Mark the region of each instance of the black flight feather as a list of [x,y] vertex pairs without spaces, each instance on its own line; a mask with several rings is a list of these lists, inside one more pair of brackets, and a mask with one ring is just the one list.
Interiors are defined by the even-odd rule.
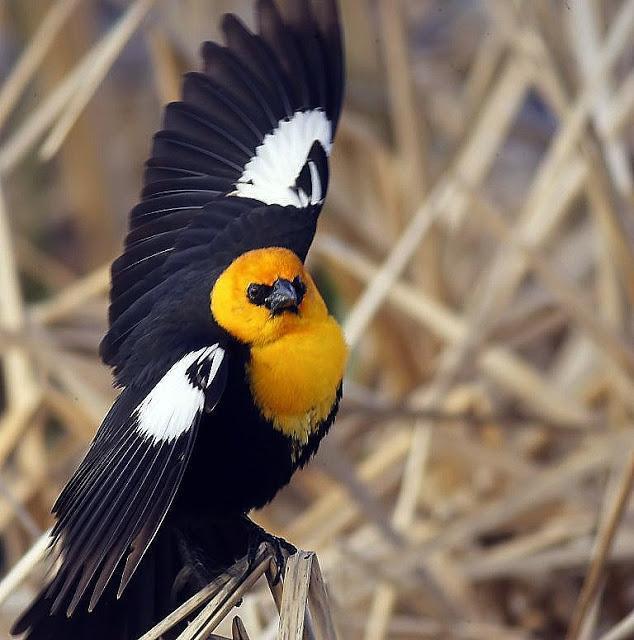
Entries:
[[[149,435],[140,428],[143,412],[138,413],[144,400],[162,377],[155,373],[147,390],[129,387],[124,390],[105,419],[84,460],[53,507],[58,519],[51,535],[55,550],[62,563],[62,568],[51,580],[45,592],[53,614],[62,610],[72,616],[90,588],[89,608],[93,610],[116,572],[120,575],[119,593],[124,590],[149,547],[178,489],[195,441],[198,421],[203,413],[218,402],[226,383],[226,360],[222,354],[217,365],[212,367],[217,349],[205,350],[182,375],[182,384],[187,385],[205,397],[198,408],[192,408],[194,418],[191,424],[179,425],[179,432],[171,436]],[[174,404],[188,399],[174,397]]]

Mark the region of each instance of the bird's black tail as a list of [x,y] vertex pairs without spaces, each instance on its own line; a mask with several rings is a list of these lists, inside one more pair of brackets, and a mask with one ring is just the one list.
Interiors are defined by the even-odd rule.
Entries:
[[[14,625],[11,633],[16,635],[26,633],[25,640],[136,640],[158,623],[183,602],[247,552],[249,530],[243,517],[221,521],[214,520],[179,522],[178,528],[167,522],[153,542],[123,594],[117,599],[118,580],[113,579],[93,612],[88,611],[90,589],[71,617],[66,616],[66,605],[51,615],[51,606],[54,596],[47,596],[45,587],[29,608]],[[173,634],[164,636],[166,640],[183,631],[182,627],[174,630]]]

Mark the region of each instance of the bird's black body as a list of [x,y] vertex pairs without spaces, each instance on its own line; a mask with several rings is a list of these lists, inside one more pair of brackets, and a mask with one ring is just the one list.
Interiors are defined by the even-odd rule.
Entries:
[[[250,396],[245,377],[245,367],[248,361],[248,351],[242,347],[233,352],[236,356],[229,365],[228,381],[223,398],[212,414],[201,420],[197,442],[174,505],[174,511],[198,513],[202,510],[207,513],[238,514],[262,507],[272,499],[278,491],[290,481],[292,474],[310,460],[334,420],[338,407],[338,399],[329,416],[311,436],[297,456],[293,442],[274,428],[261,415],[252,402],[246,401]],[[220,493],[215,488],[220,486],[224,487]]]
[[[163,129],[155,136],[140,203],[132,210],[123,254],[113,263],[109,330],[99,349],[122,391],[104,420],[86,456],[56,502],[51,544],[60,566],[13,630],[31,640],[132,640],[139,637],[218,572],[246,553],[254,530],[245,514],[266,504],[314,454],[335,417],[341,395],[345,345],[302,263],[311,245],[328,184],[328,157],[340,114],[343,92],[343,52],[336,0],[292,0],[284,18],[271,0],[257,0],[258,34],[251,34],[235,16],[224,17],[225,48],[210,42],[202,47],[203,71],[185,75],[182,101],[166,106]],[[298,415],[275,414],[276,381],[286,364],[307,368],[321,394]],[[235,294],[231,279],[256,268],[260,259],[262,280],[253,281],[279,297],[250,307],[246,284]],[[270,344],[287,344],[285,313],[302,329],[271,361]],[[239,327],[243,313],[245,332],[261,321],[261,334],[246,338]],[[279,402],[295,405],[295,396],[281,388]],[[312,383],[291,381],[302,398]],[[333,353],[316,353],[322,345],[333,344]]]

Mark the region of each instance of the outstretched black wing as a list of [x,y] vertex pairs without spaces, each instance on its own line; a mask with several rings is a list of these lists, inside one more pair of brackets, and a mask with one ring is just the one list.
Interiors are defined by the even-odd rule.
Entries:
[[123,255],[113,263],[109,333],[100,348],[105,363],[119,368],[122,337],[130,333],[131,321],[149,313],[152,301],[151,291],[167,277],[163,267],[175,248],[184,229],[204,227],[207,236],[220,234],[229,223],[263,205],[307,212],[313,226],[324,199],[328,183],[328,158],[341,110],[344,79],[341,33],[336,0],[291,0],[283,17],[272,0],[257,0],[258,34],[251,33],[235,15],[226,15],[222,24],[226,46],[208,42],[202,46],[203,71],[185,75],[182,100],[166,107],[162,131],[155,135],[151,157],[147,164],[141,201],[130,213],[130,228]]
[[219,344],[183,354],[147,391],[128,387],[121,394],[106,417],[82,463],[61,494],[54,507],[57,520],[52,533],[52,545],[61,562],[45,593],[52,614],[64,610],[69,616],[90,592],[88,608],[92,611],[114,574],[120,577],[119,593],[122,593],[157,532],[173,500],[190,457],[201,415],[205,411],[212,411],[222,395],[226,383],[227,367],[225,352]]

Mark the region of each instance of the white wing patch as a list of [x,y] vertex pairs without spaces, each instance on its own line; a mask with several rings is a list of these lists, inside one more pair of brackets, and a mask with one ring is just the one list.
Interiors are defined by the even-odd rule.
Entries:
[[[295,181],[306,162],[307,157],[314,142],[319,141],[329,156],[331,149],[332,125],[322,108],[306,111],[296,112],[292,117],[281,120],[273,131],[265,136],[263,142],[256,150],[256,155],[246,165],[242,175],[236,184],[236,190],[231,195],[256,199],[266,204],[293,205],[301,208],[310,203],[315,205],[322,200],[325,194],[321,193],[321,185],[317,174],[317,183],[313,182],[313,194],[310,198],[302,191],[294,190]],[[311,176],[318,173],[313,166]]]
[[[152,439],[156,442],[163,441],[171,442],[193,426],[198,414],[202,412],[205,402],[205,391],[209,386],[217,373],[225,354],[224,350],[217,343],[213,346],[189,353],[174,364],[134,411],[137,418],[137,429],[146,437]],[[206,363],[210,366],[209,371],[203,380],[195,381],[190,374],[192,366],[201,367]]]

